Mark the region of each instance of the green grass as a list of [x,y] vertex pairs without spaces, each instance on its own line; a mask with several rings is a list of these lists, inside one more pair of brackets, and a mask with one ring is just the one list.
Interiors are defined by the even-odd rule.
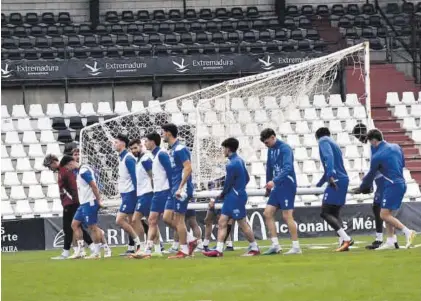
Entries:
[[[7,253],[2,253],[2,301],[36,301],[149,300],[213,300],[239,300],[330,301],[372,301],[411,301],[420,300],[421,292],[421,249],[378,251],[366,251],[363,246],[373,239],[369,237],[355,237],[358,248],[345,253],[333,253],[332,249],[336,246],[334,238],[305,239],[301,240],[304,254],[300,256],[281,256],[239,257],[245,251],[226,252],[224,258],[206,258],[198,253],[193,259],[179,260],[169,260],[165,258],[153,258],[149,260],[134,260],[118,257],[123,248],[113,248],[113,258],[90,261],[86,260],[52,261],[49,257],[58,255],[60,251],[50,251]],[[311,249],[304,244],[330,244],[327,249]],[[263,241],[261,245],[268,245],[269,241]]]

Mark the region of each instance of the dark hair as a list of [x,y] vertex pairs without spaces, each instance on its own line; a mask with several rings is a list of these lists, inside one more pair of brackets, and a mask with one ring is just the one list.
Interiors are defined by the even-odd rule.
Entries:
[[66,143],[65,146],[63,153],[66,154],[70,155],[72,154],[74,149],[79,147],[78,146],[77,143],[73,142],[69,142],[71,143]]
[[271,137],[272,136],[276,136],[276,134],[274,130],[270,128],[267,128],[263,130],[260,135],[260,140],[263,142],[267,139]]
[[370,130],[367,134],[367,140],[371,140],[375,139],[379,141],[383,141],[383,136],[382,132],[377,129],[374,129]]
[[119,134],[116,136],[116,140],[117,139],[124,142],[126,147],[127,148],[129,144],[129,139],[127,135],[123,134]]
[[141,142],[139,138],[134,138],[136,139],[132,139],[129,143],[129,147],[133,146],[135,144],[141,144]]
[[163,127],[161,127],[164,131],[169,132],[170,132],[173,137],[176,138],[178,134],[178,129],[176,125],[172,123],[168,123],[161,126]]
[[316,131],[316,135],[315,133],[317,139],[319,139],[325,136],[326,136],[330,137],[331,135],[330,130],[326,127],[322,127],[320,128]]
[[65,166],[72,161],[74,161],[74,158],[73,157],[68,155],[64,155],[60,162],[60,166],[63,167]]
[[221,146],[224,147],[228,148],[231,152],[236,152],[238,150],[239,146],[239,141],[237,139],[233,138],[227,138],[222,142]]
[[44,167],[49,167],[53,162],[58,161],[59,161],[58,157],[56,155],[52,154],[48,154],[44,159],[43,164]]
[[161,142],[161,137],[157,132],[153,132],[146,135],[146,137],[147,139],[155,142],[156,146],[160,146]]

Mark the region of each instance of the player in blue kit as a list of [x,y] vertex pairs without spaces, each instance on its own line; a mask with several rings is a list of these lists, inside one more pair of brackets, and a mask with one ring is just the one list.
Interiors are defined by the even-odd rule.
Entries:
[[[224,156],[228,158],[229,160],[226,166],[226,176],[223,190],[220,195],[216,198],[216,201],[222,201],[223,205],[218,223],[218,234],[216,250],[205,252],[202,253],[208,257],[219,257],[223,256],[224,242],[226,235],[228,222],[230,218],[235,219],[250,244],[248,252],[243,255],[246,256],[255,256],[260,254],[260,252],[252,230],[246,220],[246,205],[248,197],[246,190],[246,186],[250,180],[249,175],[243,160],[237,153],[239,142],[236,138],[228,138],[222,142]],[[215,200],[211,200],[211,204],[215,202]]]
[[324,173],[317,185],[317,187],[322,187],[327,181],[328,185],[324,191],[321,216],[337,233],[342,242],[340,247],[336,251],[341,252],[348,251],[353,242],[350,236],[344,231],[342,221],[340,217],[340,208],[345,205],[346,197],[349,183],[349,179],[343,163],[342,151],[335,141],[330,136],[329,128],[323,127],[316,130],[316,139],[318,140],[320,157],[324,168]]
[[395,249],[395,238],[394,240],[395,229],[399,229],[405,234],[406,240],[406,248],[410,248],[414,242],[416,234],[415,231],[409,229],[396,218],[393,216],[393,212],[400,208],[403,199],[406,191],[406,185],[403,173],[403,169],[405,165],[404,153],[399,145],[384,141],[382,133],[376,129],[372,129],[367,134],[367,139],[375,150],[375,152],[371,158],[370,169],[363,179],[360,187],[353,190],[354,193],[360,193],[370,188],[378,172],[382,173],[384,180],[384,187],[383,196],[381,202],[381,208],[380,215],[382,220],[386,222],[387,238],[386,242],[375,250]]
[[180,244],[180,248],[179,252],[168,258],[185,258],[191,255],[197,246],[197,238],[187,232],[185,221],[185,217],[188,205],[193,196],[193,190],[191,156],[189,149],[185,145],[181,144],[178,138],[178,129],[175,124],[169,123],[162,126],[162,133],[164,141],[169,144],[169,152],[172,168],[171,191],[171,195],[166,204],[163,218],[166,224],[170,226],[177,232]]
[[94,174],[92,168],[87,165],[83,165],[79,167],[79,165],[72,156],[65,155],[61,161],[61,165],[70,170],[75,170],[79,169],[76,181],[77,181],[77,185],[82,216],[84,221],[90,230],[93,241],[93,245],[92,254],[84,259],[96,259],[101,257],[100,251],[102,244],[103,232],[97,224],[98,218],[98,212],[99,208],[104,207],[101,198]]
[[282,210],[282,215],[285,222],[288,226],[292,241],[292,248],[284,255],[297,254],[302,254],[298,239],[297,226],[293,216],[295,198],[297,187],[296,177],[293,163],[294,159],[293,155],[293,151],[290,146],[276,138],[276,135],[273,129],[268,128],[261,131],[260,139],[268,149],[268,154],[266,168],[266,194],[269,198],[264,213],[265,221],[271,237],[272,245],[263,255],[271,255],[281,253],[281,248],[278,240],[275,222],[275,214],[278,209]]

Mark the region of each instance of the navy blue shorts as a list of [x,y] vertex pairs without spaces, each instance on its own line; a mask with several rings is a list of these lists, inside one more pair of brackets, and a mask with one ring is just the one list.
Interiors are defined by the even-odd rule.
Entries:
[[225,215],[235,220],[240,220],[246,217],[246,211],[247,195],[238,195],[234,193],[228,193],[224,198],[224,202],[221,210],[221,214]]
[[282,210],[289,210],[294,209],[295,200],[296,192],[297,188],[295,184],[290,183],[286,183],[279,186],[275,186],[272,190],[269,197],[267,204],[267,205],[271,205],[277,207]]
[[141,213],[143,216],[148,217],[150,213],[151,206],[154,193],[152,192],[148,193],[146,193],[142,195],[137,197],[136,211]]
[[338,188],[336,189],[328,185],[326,189],[325,190],[323,198],[323,203],[333,205],[342,206],[345,204],[347,192],[348,191],[349,179],[339,179],[341,180],[337,180],[336,184]]
[[151,212],[163,213],[165,209],[166,205],[167,202],[171,195],[170,192],[169,188],[168,190],[158,191],[160,192],[154,192],[151,204],[150,211]]
[[175,197],[176,190],[172,192],[170,197],[169,197],[165,206],[165,210],[172,210],[177,213],[184,214],[186,214],[187,209],[189,201],[192,199],[192,195],[187,195],[183,198],[179,199]]
[[375,203],[373,204],[377,204],[380,205],[382,201],[384,193],[383,189],[377,189],[375,192],[373,202]]
[[98,220],[98,214],[99,206],[97,202],[96,200],[95,203],[92,207],[89,202],[82,205],[78,208],[82,208],[82,210],[84,221],[88,226],[97,224]]
[[381,208],[392,210],[396,210],[399,209],[402,203],[404,196],[406,192],[406,184],[404,183],[400,183],[398,184],[392,184],[385,187],[384,192],[383,199],[381,203]]
[[196,210],[192,209],[188,209],[185,214],[186,219],[187,218],[191,217],[196,216]]
[[119,211],[120,212],[127,214],[132,214],[134,213],[137,201],[137,199],[136,190],[135,190],[128,193],[123,193],[121,194],[122,202]]
[[82,209],[82,208],[83,207],[79,206],[75,213],[74,217],[73,218],[73,219],[82,223],[84,222],[83,214]]

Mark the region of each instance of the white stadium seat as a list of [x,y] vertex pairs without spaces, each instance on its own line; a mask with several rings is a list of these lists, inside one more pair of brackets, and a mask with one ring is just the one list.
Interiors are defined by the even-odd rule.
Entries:
[[300,140],[298,135],[292,134],[288,134],[290,135],[287,135],[286,143],[291,147],[293,148],[301,146]]
[[81,104],[80,115],[83,116],[95,116],[96,114],[95,110],[94,109],[93,103],[89,102],[82,102]]
[[5,144],[20,144],[21,142],[19,138],[18,133],[14,131],[9,131],[11,132],[7,132],[5,138]]
[[406,195],[410,197],[417,197],[421,195],[420,189],[418,183],[409,183],[411,184],[407,184],[407,188]]
[[47,193],[47,197],[50,198],[59,198],[60,196],[59,189],[57,184],[51,184],[49,185],[48,186]]
[[21,144],[15,144],[11,146],[10,155],[10,157],[15,158],[23,158],[27,156],[26,151],[25,153],[24,146]]
[[6,146],[2,143],[1,144],[1,158],[7,158],[9,157]]
[[346,99],[345,104],[350,107],[356,107],[361,106],[361,104],[358,98],[357,94],[353,93],[351,93],[346,95]]
[[361,156],[358,150],[358,149],[357,145],[346,145],[344,155],[347,158],[360,158]]
[[284,108],[291,104],[292,104],[293,98],[292,100],[292,96],[288,95],[282,95],[280,98],[280,106]]
[[324,107],[326,108],[322,108],[320,114],[320,118],[324,120],[330,120],[335,119],[332,108],[330,107]]
[[[214,104],[213,109],[217,111],[222,112],[227,111],[227,110],[229,107],[229,103],[226,97],[219,97],[214,100]],[[210,109],[206,106],[206,104],[210,104],[212,107],[212,102],[210,101],[207,102],[206,100],[202,99],[199,102],[198,107],[199,105],[199,110],[202,110],[202,108],[206,110]]]
[[295,133],[296,132],[298,134],[306,134],[311,132],[308,126],[308,122],[306,121],[300,121],[296,123]]
[[250,110],[255,111],[261,109],[262,105],[258,97],[254,96],[247,98],[247,108]]
[[187,99],[181,103],[181,110],[186,113],[196,112],[196,110],[193,99]]
[[393,106],[400,104],[401,104],[399,97],[397,92],[387,92],[386,97],[386,104]]
[[16,171],[20,172],[27,171],[31,171],[32,169],[30,162],[28,157],[24,157],[22,158],[18,158],[17,160],[16,167]]
[[414,93],[412,92],[403,92],[402,97],[402,103],[405,104],[409,105],[414,104],[416,103],[415,96],[414,98]]
[[110,103],[108,102],[99,102],[98,105],[97,114],[101,116],[113,115],[113,113],[111,109]]
[[349,119],[351,117],[350,112],[348,107],[339,107],[337,113],[337,119],[344,120]]
[[421,130],[413,130],[412,133],[412,139],[417,142],[421,142]]
[[8,186],[12,186],[21,185],[21,183],[19,180],[18,176],[16,172],[6,172],[4,175],[4,181],[3,185]]
[[407,117],[403,119],[403,127],[408,130],[411,130],[419,128],[416,124],[415,118],[413,117]]
[[406,181],[409,182],[413,181],[413,179],[411,175],[411,173],[408,169],[404,169],[403,174]]
[[219,123],[217,115],[218,114],[214,111],[207,111],[205,114],[204,121],[206,124],[211,125],[217,123]]
[[312,174],[315,170],[316,172],[317,168],[315,162],[312,160],[307,160],[303,162],[303,172],[306,174]]
[[336,119],[329,121],[329,128],[332,133],[339,133],[344,131],[342,127],[342,124],[340,120]]
[[46,131],[41,131],[40,139],[40,143],[43,144],[53,143],[57,142],[55,136],[54,138],[54,133],[50,130],[44,130]]
[[251,164],[251,175],[260,176],[264,176],[266,175],[266,171],[263,165],[263,163],[259,162],[255,162]]
[[79,116],[79,114],[77,110],[76,105],[75,103],[64,103],[63,114],[63,116],[68,117]]
[[17,126],[17,130],[21,132],[26,131],[33,130],[32,125],[31,127],[31,122],[29,118],[22,118],[18,120]]
[[314,172],[316,173],[312,173],[312,177],[311,184],[312,186],[316,186],[316,185],[319,181],[321,178],[323,174],[324,173],[320,173]]
[[[302,120],[300,110],[298,109],[293,109],[291,110],[290,110],[285,118],[289,121],[293,121],[296,122]],[[275,119],[274,121],[276,121]]]
[[[228,135],[231,137],[235,137],[242,136],[244,135],[240,124],[236,123],[237,124],[229,124],[228,127]],[[247,135],[249,134],[247,133],[246,133]]]
[[11,159],[7,158],[2,158],[1,161],[1,172],[9,172],[14,171],[14,168]]
[[23,186],[12,186],[11,189],[10,195],[10,199],[16,200],[20,200],[28,198],[27,197],[24,190]]
[[256,123],[247,123],[245,127],[245,133],[250,136],[253,136],[260,135],[260,132],[258,127]]
[[148,103],[148,108],[149,112],[154,114],[155,113],[161,113],[162,111],[161,102],[158,100],[150,100]]
[[244,102],[242,98],[232,98],[231,101],[231,109],[235,111],[241,110],[245,110],[246,108],[244,104]]
[[255,119],[254,119],[256,123],[263,123],[267,121],[268,119],[268,117],[265,110],[256,110],[255,113]]
[[61,200],[57,198],[56,197],[53,201],[52,208],[51,207],[51,212],[54,214],[58,214],[62,213],[63,209],[63,208],[61,204]]
[[184,117],[183,113],[179,112],[177,113],[172,113],[171,118],[171,122],[175,124],[181,126],[179,125],[184,125],[185,123]]
[[298,147],[294,149],[294,156],[295,160],[300,161],[304,161],[309,159],[307,151],[308,150],[304,147]]
[[301,174],[303,172],[302,169],[302,164],[300,164],[296,161],[293,162],[295,173],[297,174]]
[[58,103],[54,103],[52,104],[48,104],[47,106],[46,115],[50,117],[61,117],[62,115],[60,108]]
[[345,131],[349,132],[350,133],[352,132],[355,126],[356,124],[357,126],[357,120],[355,119],[349,118],[345,120]]
[[35,131],[25,131],[22,138],[22,143],[25,144],[34,144],[39,143],[38,139],[36,135]]
[[165,110],[166,112],[173,113],[180,112],[179,108],[178,107],[177,101],[172,101],[172,100],[168,102],[166,102],[165,106]]
[[131,112],[136,112],[143,111],[144,109],[144,105],[143,101],[132,101]]
[[200,124],[198,127],[197,132],[198,132],[198,136],[201,138],[205,138],[210,136],[208,129],[209,128],[205,125]]
[[304,138],[303,145],[307,147],[317,146],[318,144],[317,142],[314,134],[307,134],[303,136],[305,137]]
[[[282,111],[280,110],[272,110],[270,114],[271,114],[271,118],[270,119],[274,122],[279,125],[282,123],[286,120]],[[299,113],[298,114],[298,116],[296,115],[295,117],[297,118],[296,121],[301,120],[301,118],[300,114],[298,110],[294,110],[294,112],[290,115],[295,114]]]
[[44,157],[44,153],[40,144],[33,144],[29,145],[28,155],[30,158],[43,157]]
[[242,147],[241,153],[241,157],[247,162],[255,162],[259,161],[256,155],[256,151],[255,150],[248,147]]
[[12,117],[15,118],[24,118],[28,116],[26,112],[25,107],[24,105],[13,105],[12,110]]
[[297,177],[297,185],[300,187],[306,187],[311,186],[311,183],[309,182],[307,174],[297,174],[296,179]]
[[4,186],[2,184],[1,189],[1,201],[3,202],[4,200],[8,200],[8,198],[9,198],[7,194]]
[[15,218],[14,211],[12,207],[10,202],[8,201],[2,201],[1,203],[1,207],[2,219],[13,219]]
[[187,114],[189,115],[188,116],[187,120],[189,124],[192,124],[201,123],[200,114],[198,114],[195,112],[191,112]]
[[311,130],[314,134],[319,128],[324,127],[325,127],[325,122],[322,120],[314,120],[312,121],[311,122]]
[[33,199],[37,199],[44,198],[45,196],[41,185],[31,185],[33,186],[29,186],[28,198]]
[[49,143],[51,144],[47,144],[46,154],[53,154],[57,156],[61,156],[62,154],[62,152],[58,143]]
[[45,185],[53,184],[56,183],[56,179],[54,174],[53,171],[47,170],[45,170],[41,172],[40,179],[40,184]]
[[421,104],[415,104],[411,105],[411,115],[414,117],[421,117]]
[[38,180],[37,180],[35,172],[31,171],[27,171],[23,173],[22,180],[22,185],[27,186],[36,185],[38,184]]
[[260,156],[260,160],[264,162],[268,161],[267,160],[268,153],[268,149],[267,148],[263,148],[262,150],[261,148]]
[[31,104],[29,110],[29,116],[33,117],[34,118],[38,118],[43,117],[45,116],[43,110],[42,105],[40,104]]
[[337,142],[340,146],[344,146],[352,144],[348,133],[342,132],[344,133],[338,133],[337,136],[336,140]]
[[18,217],[19,216],[31,215],[33,212],[28,201],[26,200],[18,200],[16,203],[15,209],[15,213]]
[[327,106],[326,99],[325,101],[325,96],[323,95],[314,95],[313,102],[313,106],[317,108],[321,108]]
[[51,130],[52,128],[51,121],[50,117],[42,117],[44,118],[39,118],[37,121],[37,127],[35,127],[39,130]]
[[126,101],[117,101],[116,103],[115,101],[115,106],[114,113],[118,115],[123,115],[129,113],[129,112]]
[[253,122],[252,119],[250,112],[251,111],[245,110],[241,111],[239,111],[238,115],[238,119],[239,123],[245,124],[243,123],[249,123]]
[[365,108],[366,107],[360,106],[356,106],[358,107],[354,107],[353,117],[357,119],[363,119],[367,118],[367,114]]
[[43,165],[44,158],[42,157],[39,157],[35,158],[35,160],[33,168],[35,171],[39,171],[46,170],[48,169],[44,166]]
[[403,118],[408,116],[408,111],[406,105],[402,104],[403,105],[396,105],[394,108],[394,110],[393,115],[399,118]]
[[1,122],[1,132],[4,133],[11,131],[15,131],[14,124],[12,119],[2,119]]
[[10,118],[10,113],[9,115],[8,109],[6,105],[2,105],[1,108],[1,116],[2,120],[4,118]]
[[264,99],[264,107],[267,109],[279,109],[279,106],[277,102],[275,97],[273,96],[265,96]]
[[254,189],[258,188],[256,181],[255,176],[251,175],[253,176],[250,176],[250,180],[248,184],[247,185],[247,189]]
[[34,204],[34,208],[33,210],[34,214],[39,215],[43,215],[47,213],[50,213],[51,209],[50,210],[49,205],[46,199],[37,199]]
[[340,107],[344,106],[344,104],[343,102],[340,94],[331,94],[329,97],[329,105],[332,107]]
[[306,108],[304,111],[304,119],[307,120],[316,120],[320,118],[318,117],[315,109],[313,108]]
[[311,107],[310,101],[308,96],[306,95],[299,97],[298,104],[299,107],[303,109],[310,107]]

